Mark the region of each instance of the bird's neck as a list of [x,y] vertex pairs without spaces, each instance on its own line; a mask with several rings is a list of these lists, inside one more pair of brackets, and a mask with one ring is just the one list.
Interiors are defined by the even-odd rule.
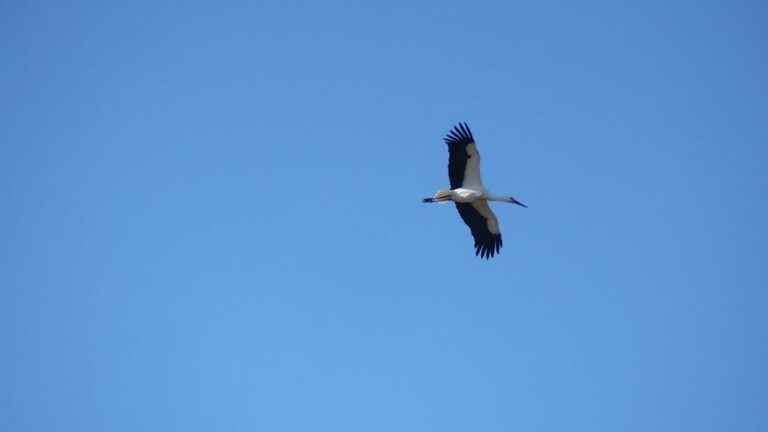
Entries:
[[489,201],[508,202],[509,202],[509,198],[507,197],[498,196],[494,194],[490,193],[486,193],[486,199]]

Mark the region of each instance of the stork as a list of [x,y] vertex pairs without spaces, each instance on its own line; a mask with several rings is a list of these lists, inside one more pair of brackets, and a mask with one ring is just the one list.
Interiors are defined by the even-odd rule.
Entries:
[[458,123],[447,135],[444,140],[448,147],[449,155],[448,171],[450,184],[450,189],[441,189],[432,197],[423,199],[423,203],[445,203],[453,201],[463,221],[469,228],[474,239],[475,255],[487,259],[499,253],[502,245],[502,238],[497,218],[489,206],[488,201],[495,201],[515,204],[528,208],[525,204],[510,196],[498,196],[490,193],[483,185],[480,174],[480,158],[473,135],[466,123]]

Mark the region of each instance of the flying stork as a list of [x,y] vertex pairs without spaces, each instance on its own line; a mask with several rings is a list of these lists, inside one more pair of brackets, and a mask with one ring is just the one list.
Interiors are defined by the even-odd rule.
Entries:
[[528,208],[525,204],[510,196],[497,196],[488,192],[482,182],[480,174],[480,158],[473,135],[466,123],[458,123],[446,136],[444,140],[448,147],[449,155],[448,171],[450,184],[450,189],[441,189],[432,197],[423,199],[423,203],[445,203],[453,201],[462,219],[470,229],[475,243],[476,256],[488,259],[501,251],[502,241],[498,220],[489,206],[488,201],[496,201],[516,204]]

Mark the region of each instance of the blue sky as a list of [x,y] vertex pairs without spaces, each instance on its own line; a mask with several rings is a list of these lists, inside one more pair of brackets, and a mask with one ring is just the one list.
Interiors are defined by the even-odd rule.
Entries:
[[[768,429],[768,317],[768,231],[766,7],[761,1],[652,1],[627,7],[616,2],[268,2],[175,5],[140,2],[111,7],[98,2],[49,3],[3,2],[0,6],[0,192],[2,196],[0,259],[0,429],[11,431],[213,431],[424,431],[617,431],[759,431]],[[516,196],[531,208],[497,204],[505,245],[500,256],[487,262],[474,257],[470,234],[451,206],[424,206],[419,199],[448,184],[443,135],[459,120],[470,123],[484,159],[484,181],[494,192]]]

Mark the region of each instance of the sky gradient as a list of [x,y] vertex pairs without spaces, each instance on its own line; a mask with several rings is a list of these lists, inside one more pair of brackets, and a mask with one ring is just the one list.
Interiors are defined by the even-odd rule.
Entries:
[[[4,202],[0,218],[0,429],[7,431],[564,431],[768,431],[768,228],[768,98],[766,52],[768,6],[758,1],[651,1],[627,7],[614,2],[317,2],[267,1],[218,4],[137,2],[110,8],[99,2],[0,2],[0,193]],[[494,193],[513,195],[530,206],[494,205],[505,239],[501,254],[490,261],[475,259],[471,236],[452,206],[422,205],[419,200],[448,184],[444,135],[459,120],[470,124],[483,157],[483,180]]]

